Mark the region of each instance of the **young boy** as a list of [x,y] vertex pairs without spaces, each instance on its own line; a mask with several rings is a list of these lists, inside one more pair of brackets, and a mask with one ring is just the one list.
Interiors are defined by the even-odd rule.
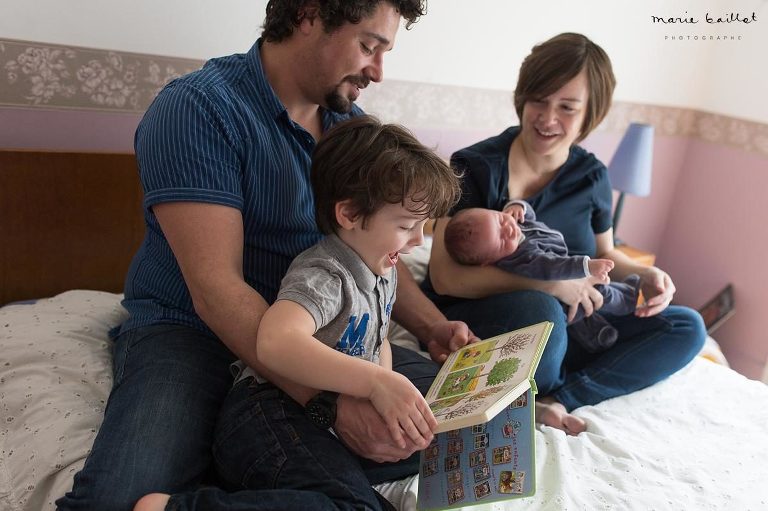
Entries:
[[[427,446],[436,422],[424,398],[407,378],[391,370],[390,346],[386,337],[397,281],[396,265],[398,258],[423,242],[422,228],[427,219],[444,215],[458,199],[459,181],[452,169],[401,126],[383,125],[371,116],[359,116],[338,125],[325,134],[314,151],[310,176],[315,200],[317,225],[327,237],[295,258],[281,284],[277,299],[262,318],[255,348],[259,367],[243,369],[224,405],[218,426],[214,456],[221,475],[233,489],[298,488],[317,492],[319,499],[346,506],[378,509],[376,497],[362,471],[358,459],[332,433],[337,392],[370,400],[386,423],[393,440],[404,446],[406,438]],[[323,390],[303,407],[272,384],[272,380],[292,382]]]
[[[533,209],[524,200],[513,200],[508,203],[502,212],[479,208],[469,208],[458,212],[448,223],[445,230],[445,241],[446,249],[453,259],[462,264],[479,265],[493,264],[502,269],[528,278],[544,280],[563,280],[581,278],[591,275],[607,278],[614,263],[607,259],[592,259],[587,256],[569,256],[562,234],[537,221]],[[616,342],[618,332],[597,312],[586,318],[581,308],[569,329],[573,337],[589,352],[598,352],[608,348]],[[630,275],[624,282],[596,286],[604,298],[602,312],[618,315],[630,314],[635,311],[639,290],[639,275]]]

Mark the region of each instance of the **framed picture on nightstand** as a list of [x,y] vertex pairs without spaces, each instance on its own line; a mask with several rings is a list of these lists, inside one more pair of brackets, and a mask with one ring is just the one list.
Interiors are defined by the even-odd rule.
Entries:
[[704,321],[708,334],[711,334],[735,313],[735,305],[732,286],[733,285],[729,284],[719,292],[709,301],[698,310]]

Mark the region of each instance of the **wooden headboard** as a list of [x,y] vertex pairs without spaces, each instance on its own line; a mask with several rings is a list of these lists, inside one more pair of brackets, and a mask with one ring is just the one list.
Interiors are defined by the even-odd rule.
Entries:
[[141,207],[142,196],[134,154],[65,153],[14,151],[0,151],[0,305],[13,301],[45,297],[70,289],[92,289],[121,293],[127,268],[144,235],[144,225]]

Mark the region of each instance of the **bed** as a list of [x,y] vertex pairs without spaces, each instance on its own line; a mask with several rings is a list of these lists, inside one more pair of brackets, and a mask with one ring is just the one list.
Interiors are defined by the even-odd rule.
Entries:
[[[0,308],[0,509],[12,511],[53,510],[53,501],[70,488],[73,475],[82,467],[101,420],[111,384],[111,345],[106,332],[126,317],[119,295],[124,273],[143,232],[133,156],[127,155],[23,153],[0,151],[0,272],[0,303],[19,302]],[[644,390],[575,411],[588,422],[588,432],[573,438],[545,425],[536,427],[537,489],[535,497],[489,506],[484,509],[529,510],[768,509],[765,461],[768,457],[768,386],[742,377],[725,366],[713,340],[709,341],[707,352],[672,377]],[[385,484],[380,489],[401,509],[414,509],[416,483],[411,479]],[[417,275],[422,275],[429,255],[427,246],[413,253],[408,262]],[[397,326],[391,333],[393,342],[414,347],[413,341]]]

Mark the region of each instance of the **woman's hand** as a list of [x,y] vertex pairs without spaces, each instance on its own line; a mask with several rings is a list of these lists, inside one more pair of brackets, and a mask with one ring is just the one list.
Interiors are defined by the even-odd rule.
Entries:
[[603,296],[598,290],[593,287],[597,284],[605,284],[609,283],[608,277],[591,276],[585,278],[568,280],[552,281],[552,289],[548,292],[569,307],[567,318],[568,322],[572,322],[576,315],[579,306],[583,306],[584,316],[589,316],[595,311],[601,308],[603,304]]
[[675,286],[670,276],[662,270],[656,267],[647,267],[640,273],[641,279],[640,285],[645,302],[635,310],[635,315],[639,317],[649,317],[657,314],[663,311],[670,303],[676,290]]
[[641,276],[640,286],[645,302],[640,306],[636,308],[635,315],[639,317],[649,317],[660,313],[669,305],[676,290],[675,286],[670,276],[665,272],[657,267],[638,264],[613,245],[613,229],[608,230],[595,236],[598,257],[612,259],[615,264],[612,274],[613,280],[618,281],[623,280],[631,274],[637,274]]

